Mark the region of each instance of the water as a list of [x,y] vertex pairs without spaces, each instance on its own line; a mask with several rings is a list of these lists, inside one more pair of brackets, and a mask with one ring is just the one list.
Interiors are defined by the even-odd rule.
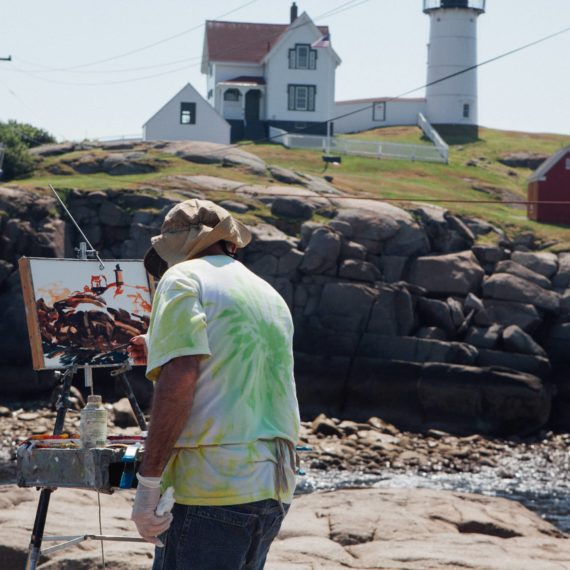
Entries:
[[[415,472],[411,470],[404,473],[395,471],[387,470],[381,475],[370,475],[356,472],[328,470],[324,471],[308,469],[306,476],[298,478],[297,493],[303,494],[315,491],[364,487],[387,488],[423,488],[473,493],[510,499],[519,502],[565,532],[570,533],[570,473],[565,468],[566,460],[561,465],[555,462],[548,470],[543,469],[538,458],[533,457],[522,460],[516,456],[502,461],[500,468],[482,467],[478,473],[439,474]],[[568,452],[562,452],[568,458]]]

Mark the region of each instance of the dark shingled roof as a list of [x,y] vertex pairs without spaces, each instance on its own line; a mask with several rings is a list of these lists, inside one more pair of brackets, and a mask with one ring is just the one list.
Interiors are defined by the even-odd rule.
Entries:
[[[206,35],[209,61],[221,61],[249,63],[260,63],[264,57],[272,48],[290,25],[215,21],[206,21]],[[328,26],[318,26],[321,35],[328,33]]]

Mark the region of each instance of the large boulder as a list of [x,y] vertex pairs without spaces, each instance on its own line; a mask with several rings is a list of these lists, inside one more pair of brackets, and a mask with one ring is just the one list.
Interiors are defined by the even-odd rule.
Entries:
[[456,431],[460,425],[466,431],[476,431],[480,433],[510,434],[531,433],[541,428],[548,420],[551,404],[551,395],[549,390],[538,377],[524,373],[499,369],[490,369],[444,364],[426,364],[423,368],[419,385],[420,400],[425,413],[426,423],[442,429],[451,429]]
[[410,335],[415,325],[414,305],[412,297],[407,289],[401,285],[383,285],[378,287],[378,295],[373,305],[367,327],[368,332],[385,335],[398,336],[406,336]]
[[476,362],[479,367],[498,367],[506,369],[529,373],[541,378],[546,378],[549,374],[551,370],[550,362],[547,357],[485,349],[479,349],[478,357]]
[[492,299],[484,299],[484,311],[476,314],[475,319],[475,323],[481,326],[489,326],[495,323],[500,325],[507,326],[514,324],[518,326],[523,330],[527,332],[534,332],[544,319],[533,304],[503,301]]
[[556,254],[545,252],[536,253],[530,252],[514,251],[511,256],[512,261],[513,261],[547,277],[553,276],[556,272],[558,268],[558,260]]
[[447,209],[432,205],[426,205],[422,204],[414,208],[412,211],[421,222],[427,236],[428,236],[432,251],[439,253],[450,253],[468,249],[474,244],[474,234],[460,219],[450,214]]
[[560,305],[560,296],[553,292],[545,289],[531,282],[516,276],[504,273],[499,273],[486,278],[483,284],[483,294],[485,298],[494,299],[529,304],[548,312],[558,312]]
[[477,291],[484,277],[484,272],[474,254],[470,251],[437,256],[419,257],[412,263],[407,280],[411,283],[422,287],[432,294],[441,295],[466,295],[470,292]]
[[438,362],[460,364],[475,364],[479,353],[476,348],[468,344],[456,342],[446,342],[413,337],[402,337],[388,336],[383,334],[365,333],[358,347],[358,356],[388,360],[423,363],[428,362]]
[[543,348],[528,334],[524,332],[521,328],[516,325],[512,325],[505,328],[502,332],[502,338],[503,344],[506,350],[519,353],[532,355],[546,357],[547,355]]
[[321,274],[330,271],[336,272],[336,267],[341,245],[341,238],[337,233],[330,229],[325,227],[321,227],[312,232],[311,236],[308,243],[303,260],[299,268],[303,273],[310,274]]
[[527,267],[512,260],[505,260],[500,262],[495,266],[494,273],[507,273],[521,278],[531,282],[545,289],[550,289],[552,285],[549,279],[543,275],[532,270]]

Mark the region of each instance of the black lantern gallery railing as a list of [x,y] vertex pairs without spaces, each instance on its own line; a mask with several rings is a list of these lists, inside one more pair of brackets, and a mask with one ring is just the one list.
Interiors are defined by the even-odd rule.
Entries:
[[441,9],[451,9],[456,8],[471,9],[481,13],[485,12],[485,8],[486,0],[424,0],[424,6],[423,10],[427,13],[434,10]]

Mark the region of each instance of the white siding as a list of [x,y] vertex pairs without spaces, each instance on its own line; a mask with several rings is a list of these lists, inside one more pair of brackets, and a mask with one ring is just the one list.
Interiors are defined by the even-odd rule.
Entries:
[[[266,65],[267,96],[266,103],[266,120],[296,121],[303,122],[318,122],[325,121],[332,116],[334,109],[335,72],[336,64],[331,48],[320,48],[316,49],[317,54],[316,69],[289,69],[289,49],[294,48],[295,44],[311,44],[316,40],[314,27],[307,25],[302,25],[288,32],[285,41],[275,49]],[[288,88],[289,84],[306,85],[316,85],[315,111],[288,111]]]
[[[464,9],[441,9],[430,12],[430,42],[428,46],[428,59],[427,82],[432,82],[477,64],[477,11]],[[426,115],[431,124],[457,124],[476,125],[478,120],[477,113],[477,69],[472,70],[426,88],[427,107]],[[464,118],[464,107],[469,104],[469,116]]]
[[334,120],[334,132],[338,134],[357,132],[387,126],[410,125],[416,125],[418,114],[425,111],[426,102],[422,100],[397,100],[384,102],[385,120],[374,120],[374,101],[365,100],[358,102],[336,102],[334,116],[339,117],[348,114],[348,116]]
[[[213,142],[223,144],[230,144],[230,126],[207,102],[189,83],[156,113],[143,127],[143,140],[191,140]],[[182,102],[196,103],[196,124],[180,124],[180,108]]]

